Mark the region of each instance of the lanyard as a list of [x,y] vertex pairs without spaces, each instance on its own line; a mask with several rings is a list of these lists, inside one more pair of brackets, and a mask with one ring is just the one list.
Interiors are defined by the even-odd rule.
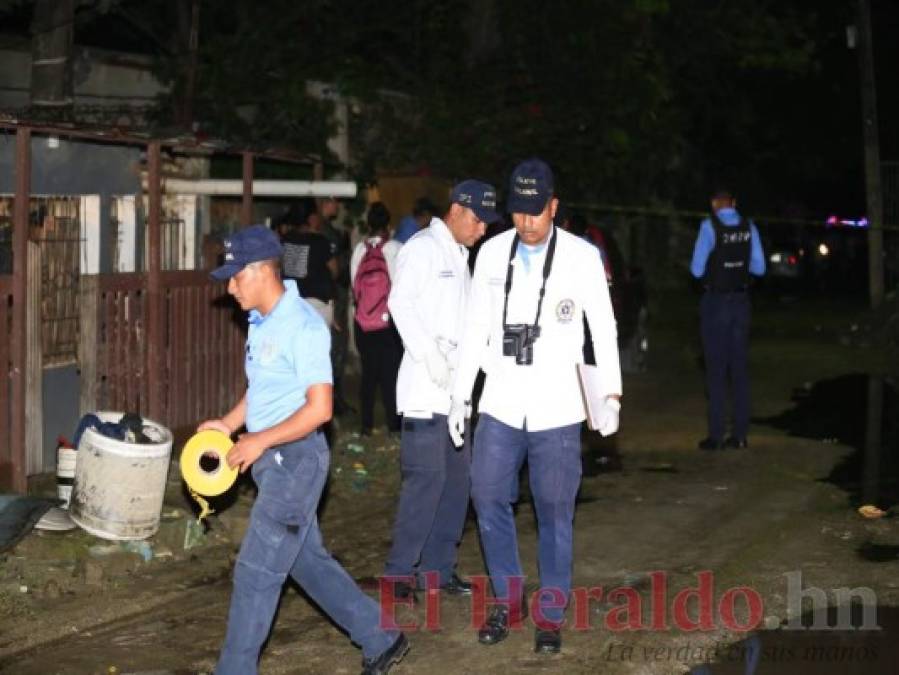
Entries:
[[[536,315],[533,325],[536,327],[539,323],[545,291],[546,283],[551,271],[557,237],[557,233],[553,227],[553,233],[549,243],[542,274],[542,284],[540,290]],[[512,242],[507,270],[504,292],[504,302],[502,322],[503,326],[506,326],[508,299],[512,286],[514,268],[512,263],[516,255],[519,241],[519,237],[516,232]]]

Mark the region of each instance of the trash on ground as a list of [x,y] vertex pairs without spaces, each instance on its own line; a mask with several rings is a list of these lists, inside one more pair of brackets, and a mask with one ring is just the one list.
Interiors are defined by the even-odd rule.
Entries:
[[35,524],[35,529],[47,531],[69,531],[76,528],[76,525],[70,516],[67,510],[56,507],[51,507]]
[[864,505],[858,508],[858,513],[864,517],[870,519],[876,519],[881,518],[887,515],[886,511],[882,510],[876,506],[868,504],[869,505]]

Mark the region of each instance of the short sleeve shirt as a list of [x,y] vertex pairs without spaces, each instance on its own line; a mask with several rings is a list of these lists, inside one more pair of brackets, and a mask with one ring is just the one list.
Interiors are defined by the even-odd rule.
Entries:
[[285,277],[296,281],[300,295],[305,298],[316,298],[324,302],[332,300],[335,295],[335,283],[326,263],[337,255],[337,247],[324,236],[313,232],[302,232],[285,235],[283,247],[282,271]]
[[283,421],[305,405],[307,389],[316,384],[332,384],[330,353],[330,333],[326,324],[312,306],[300,297],[295,282],[288,280],[285,284],[285,292],[270,313],[264,316],[253,309],[249,315],[249,332],[246,346],[245,369],[248,382],[246,424],[248,431],[255,432],[269,428]]

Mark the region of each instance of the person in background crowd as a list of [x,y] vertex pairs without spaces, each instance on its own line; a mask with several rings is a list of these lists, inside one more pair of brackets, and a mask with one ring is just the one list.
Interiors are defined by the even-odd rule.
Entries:
[[396,407],[396,382],[402,350],[401,343],[388,309],[388,299],[395,272],[395,261],[402,244],[389,238],[390,213],[381,201],[369,206],[366,222],[368,231],[367,237],[358,243],[353,252],[350,263],[350,275],[355,304],[354,334],[361,361],[362,375],[360,391],[361,419],[362,435],[371,435],[374,425],[375,390],[380,390],[388,431],[398,433],[400,428]]
[[432,218],[436,215],[437,209],[427,197],[421,197],[416,200],[412,214],[402,218],[394,234],[394,239],[401,243],[405,243],[415,234],[420,230],[428,226]]
[[334,321],[335,280],[338,273],[336,249],[321,233],[322,225],[322,217],[313,211],[306,214],[304,221],[297,227],[289,227],[282,239],[284,253],[282,267],[285,277],[296,282],[301,296],[315,308],[330,327]]
[[344,396],[343,381],[348,343],[349,330],[347,325],[349,302],[349,289],[350,283],[349,264],[351,249],[349,233],[336,222],[340,207],[336,198],[330,197],[321,201],[320,210],[323,221],[321,232],[331,244],[335,254],[337,265],[334,306],[334,320],[331,327],[332,338],[331,355],[334,384],[334,414],[339,416],[346,412],[356,412]]

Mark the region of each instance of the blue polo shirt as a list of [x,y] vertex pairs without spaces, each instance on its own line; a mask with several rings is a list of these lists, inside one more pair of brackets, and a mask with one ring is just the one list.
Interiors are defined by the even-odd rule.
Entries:
[[256,432],[269,428],[281,422],[305,405],[307,389],[316,384],[332,384],[332,376],[330,356],[330,331],[321,316],[299,295],[295,281],[286,280],[284,293],[275,306],[266,316],[253,309],[249,314],[249,329],[246,347],[245,370],[248,381],[246,423],[247,431]]
[[[701,223],[699,232],[695,246],[690,268],[694,277],[701,278],[705,275],[705,269],[708,258],[715,246],[715,237],[714,228],[709,218],[705,218]],[[754,223],[750,222],[751,240],[751,251],[749,269],[750,274],[757,276],[764,276],[766,269],[766,263],[758,231]],[[728,207],[717,211],[718,217],[725,226],[736,226],[740,221],[740,215],[735,209]]]

